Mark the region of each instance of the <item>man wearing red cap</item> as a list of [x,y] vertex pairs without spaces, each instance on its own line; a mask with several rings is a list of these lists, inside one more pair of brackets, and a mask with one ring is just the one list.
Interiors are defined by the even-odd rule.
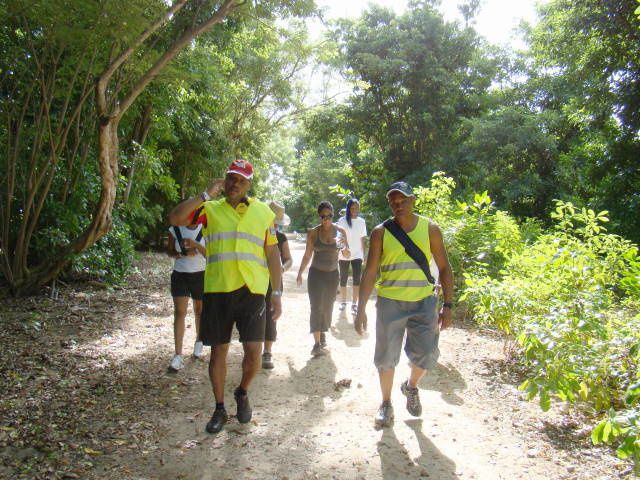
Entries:
[[[253,175],[253,167],[249,161],[238,159],[230,164],[224,179],[215,179],[209,188],[198,197],[185,200],[172,210],[168,219],[170,224],[181,226],[190,224],[193,220],[203,225],[203,232],[206,242],[206,261],[203,304],[200,333],[203,343],[212,347],[209,369],[209,374],[217,407],[206,427],[208,433],[218,433],[229,419],[224,404],[224,388],[226,376],[226,360],[234,323],[238,330],[244,350],[241,384],[235,389],[234,396],[237,403],[237,417],[240,423],[248,423],[253,415],[247,393],[251,382],[260,368],[262,344],[265,330],[265,296],[270,280],[272,285],[281,285],[281,274],[282,270],[273,220],[275,215],[266,203],[247,197]],[[273,290],[271,294],[272,319],[276,320],[281,314],[281,290]],[[220,192],[224,192],[224,199],[213,200]]]

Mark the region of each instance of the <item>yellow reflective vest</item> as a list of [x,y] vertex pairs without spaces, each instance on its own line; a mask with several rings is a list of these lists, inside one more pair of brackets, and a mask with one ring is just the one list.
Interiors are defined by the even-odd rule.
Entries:
[[[432,295],[434,287],[430,284],[421,268],[406,253],[401,243],[385,228],[383,234],[383,249],[380,264],[380,276],[377,283],[378,295],[385,298],[403,301],[418,301]],[[426,255],[428,265],[432,258],[429,237],[429,220],[419,215],[416,227],[408,235],[411,239],[422,251]]]
[[269,283],[269,273],[265,251],[265,234],[272,225],[275,215],[268,205],[255,199],[250,199],[248,208],[242,203],[237,209],[245,208],[246,210],[242,215],[223,199],[203,203],[203,208],[207,221],[203,231],[206,242],[206,261],[204,287],[204,293],[232,292],[246,285],[252,293],[266,295]]

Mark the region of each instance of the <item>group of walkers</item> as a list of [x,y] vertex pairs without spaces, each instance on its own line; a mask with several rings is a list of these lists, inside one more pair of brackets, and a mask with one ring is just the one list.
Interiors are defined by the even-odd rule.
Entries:
[[[168,368],[177,371],[183,368],[183,338],[189,297],[193,299],[196,333],[193,357],[203,356],[203,346],[212,346],[208,370],[216,405],[205,431],[218,433],[229,419],[223,397],[227,370],[226,363],[233,327],[237,328],[244,352],[241,381],[234,392],[239,423],[248,423],[253,415],[248,393],[249,386],[260,368],[273,369],[272,347],[277,335],[276,325],[282,311],[283,273],[291,267],[292,259],[284,229],[290,222],[283,205],[273,201],[269,204],[248,197],[254,169],[248,161],[239,159],[230,164],[223,179],[217,179],[200,195],[182,202],[169,213],[168,254],[176,259],[171,279],[171,292],[174,303],[174,326],[175,354]],[[334,209],[330,202],[321,202],[317,209],[320,223],[308,232],[305,251],[297,275],[297,284],[301,287],[304,270],[309,266],[307,281],[310,304],[310,331],[314,341],[310,355],[317,357],[328,354],[326,334],[330,327],[334,301],[339,293],[341,311],[347,308],[347,280],[351,268],[353,280],[351,311],[356,332],[361,335],[367,328],[366,305],[375,284],[378,289],[376,324],[376,344],[374,361],[379,373],[383,401],[374,420],[379,428],[393,423],[391,393],[395,366],[399,361],[403,338],[406,331],[405,351],[411,363],[411,375],[400,387],[407,400],[407,409],[414,417],[421,414],[417,383],[437,361],[439,331],[450,326],[453,294],[453,276],[440,230],[436,225],[413,212],[415,197],[410,186],[404,182],[395,182],[386,194],[393,218],[373,229],[366,266],[362,272],[367,231],[365,222],[359,215],[360,205],[356,199],[349,199],[343,217],[334,223]],[[428,271],[429,263],[436,263],[439,281],[438,286]],[[438,310],[438,287],[445,303]]]

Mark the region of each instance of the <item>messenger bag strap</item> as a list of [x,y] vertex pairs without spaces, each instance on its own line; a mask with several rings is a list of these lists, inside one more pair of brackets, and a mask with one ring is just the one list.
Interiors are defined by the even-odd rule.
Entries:
[[175,237],[178,242],[179,249],[178,253],[182,255],[184,254],[183,238],[182,235],[180,228],[176,226],[172,226],[173,231]]
[[383,225],[403,246],[407,255],[413,259],[416,264],[420,267],[426,276],[428,281],[433,285],[435,285],[435,281],[431,273],[426,257],[421,249],[416,245],[402,228],[392,218],[385,221]]
[[199,243],[203,236],[202,227],[200,224],[198,233],[194,241]]

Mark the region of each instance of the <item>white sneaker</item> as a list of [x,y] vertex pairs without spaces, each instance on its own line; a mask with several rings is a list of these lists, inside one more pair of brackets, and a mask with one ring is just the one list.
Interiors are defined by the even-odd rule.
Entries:
[[196,341],[194,345],[193,352],[193,357],[197,359],[202,358],[203,354],[203,342],[201,341]]
[[182,369],[184,366],[182,355],[175,354],[170,363],[169,369],[176,372]]

